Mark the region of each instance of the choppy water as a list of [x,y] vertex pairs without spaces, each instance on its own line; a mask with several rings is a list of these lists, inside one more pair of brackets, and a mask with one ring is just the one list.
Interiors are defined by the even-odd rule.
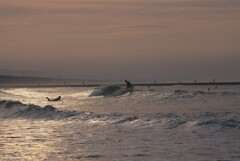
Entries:
[[[240,86],[218,86],[218,88],[211,87],[210,92],[207,86],[173,86],[169,87],[136,87],[134,92],[126,93],[112,96],[112,91],[106,96],[97,96],[89,97],[95,88],[30,88],[0,89],[0,160],[79,160],[120,161],[124,160],[129,161],[163,160],[178,161],[194,160],[198,161],[213,160],[229,160],[234,161],[240,160]],[[62,96],[62,101],[58,102],[50,102],[46,101],[45,97],[53,98],[58,96]]]

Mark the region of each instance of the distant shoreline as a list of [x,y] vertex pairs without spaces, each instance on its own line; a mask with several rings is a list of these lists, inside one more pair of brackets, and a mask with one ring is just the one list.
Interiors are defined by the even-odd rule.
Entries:
[[[113,82],[109,81],[97,80],[76,79],[61,79],[34,77],[26,77],[6,76],[0,75],[0,88],[44,88],[65,87],[96,87],[101,86],[116,85],[125,86],[125,83]],[[216,82],[218,81],[212,82],[198,82],[186,83],[182,82],[160,83],[161,82],[149,83],[146,82],[142,83],[135,83],[133,80],[132,83],[135,86],[144,86],[148,87],[153,86],[173,86],[177,85],[184,86],[208,86],[229,85],[240,85],[240,82]]]
[[[138,83],[134,84],[133,82],[133,86],[143,86],[147,87],[158,86],[177,86],[175,85],[184,86],[210,86],[227,85],[240,85],[240,82],[217,82],[213,83],[205,82],[201,82],[197,83]],[[113,84],[86,84],[84,85],[0,85],[0,88],[62,88],[67,87],[65,88],[74,87],[97,87],[102,86],[115,85]],[[121,86],[125,86],[125,84],[115,84]]]

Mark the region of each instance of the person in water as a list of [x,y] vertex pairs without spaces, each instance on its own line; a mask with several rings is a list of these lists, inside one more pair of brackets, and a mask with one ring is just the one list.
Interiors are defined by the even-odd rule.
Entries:
[[58,98],[52,99],[51,99],[47,97],[45,98],[49,101],[61,101],[61,96],[56,97]]
[[133,89],[132,85],[129,81],[125,80],[126,85],[126,89]]

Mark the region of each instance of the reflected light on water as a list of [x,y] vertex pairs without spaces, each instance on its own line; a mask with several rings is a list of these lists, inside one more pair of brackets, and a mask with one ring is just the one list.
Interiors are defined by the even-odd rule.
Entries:
[[[89,96],[91,92],[91,89],[86,90],[83,88],[71,88],[70,90],[66,90],[66,88],[18,88],[14,89],[7,89],[3,92],[10,94],[8,95],[5,94],[2,98],[4,100],[8,100],[19,101],[25,104],[31,104],[38,105],[42,107],[49,105],[56,107],[60,109],[64,109],[67,107],[68,111],[69,109],[74,110],[78,110],[78,107],[84,107],[86,103],[92,102],[91,101],[89,97]],[[62,96],[62,100],[57,102],[51,102],[47,101],[46,97],[53,98],[59,97],[57,96]]]
[[22,160],[34,160],[45,159],[49,157],[49,153],[58,151],[55,146],[51,146],[60,141],[59,138],[54,137],[54,133],[53,126],[58,126],[55,121],[41,121],[19,120],[14,120],[8,119],[6,120],[2,120],[1,123],[0,136],[1,140],[0,147],[0,160],[7,160],[8,158],[12,158]]

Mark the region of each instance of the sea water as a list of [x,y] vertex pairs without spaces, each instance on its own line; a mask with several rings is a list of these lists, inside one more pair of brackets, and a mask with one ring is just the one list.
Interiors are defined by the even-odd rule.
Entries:
[[[0,88],[0,160],[73,160],[96,161],[182,161],[190,160],[199,161],[236,161],[240,160],[240,86],[160,86],[158,87],[135,87],[134,91],[120,95],[90,96],[96,89],[92,87],[85,88],[81,87],[49,88]],[[59,96],[63,99],[57,102],[48,102],[46,97],[55,98]]]

